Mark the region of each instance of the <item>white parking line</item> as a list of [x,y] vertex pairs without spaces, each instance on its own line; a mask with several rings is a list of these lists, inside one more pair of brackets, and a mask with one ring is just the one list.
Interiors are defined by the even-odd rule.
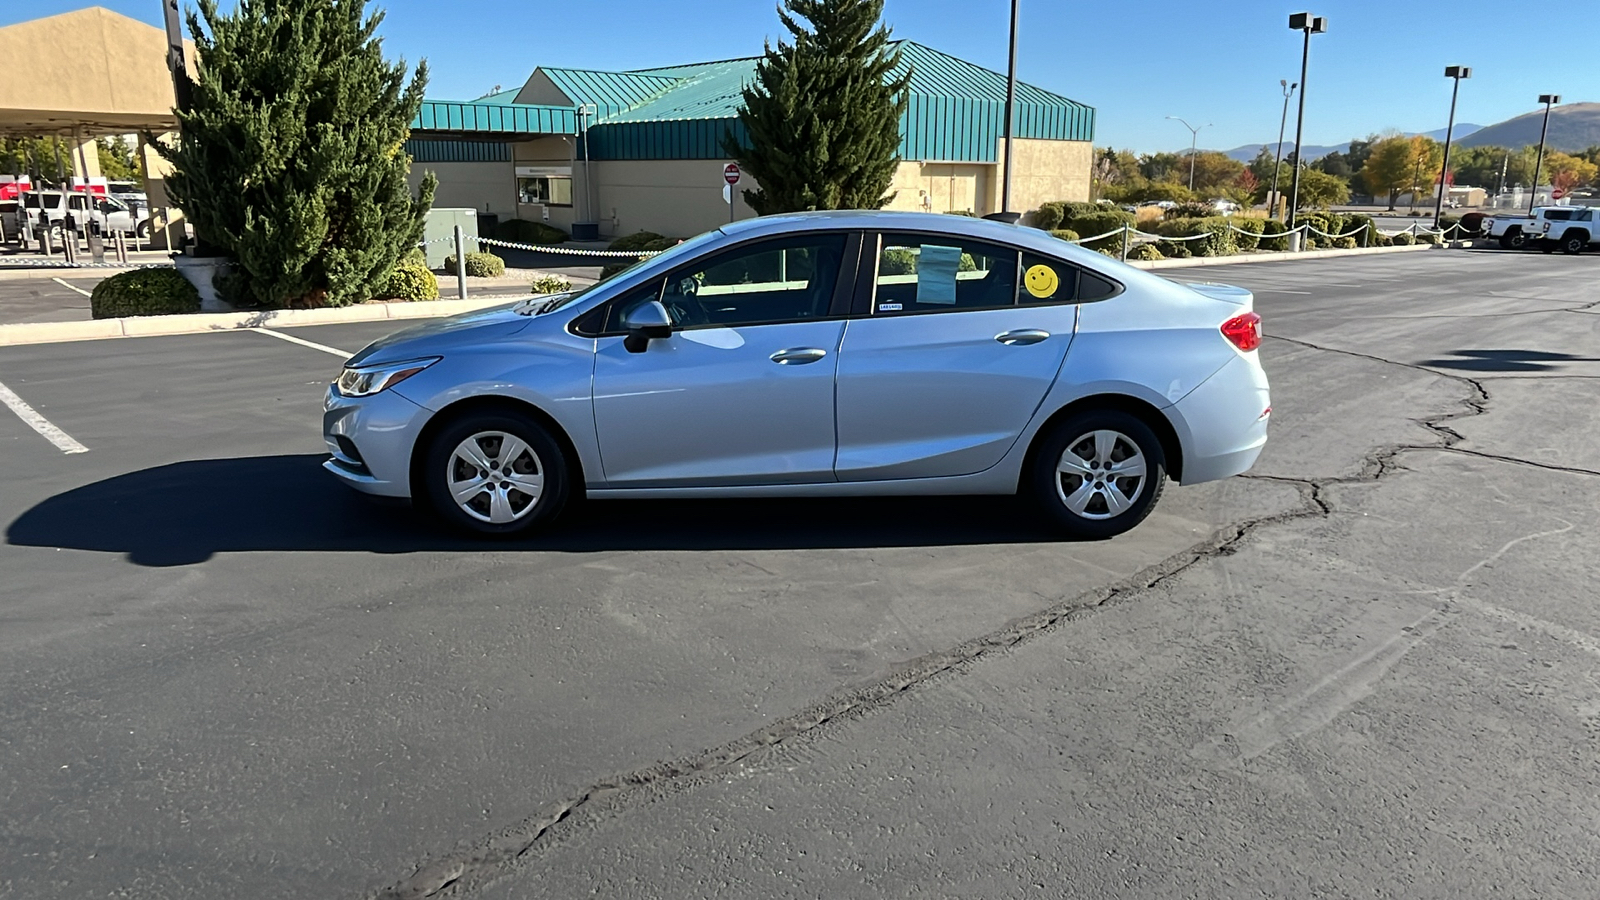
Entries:
[[58,277],[52,278],[52,280],[61,285],[79,293],[86,297],[92,296],[91,292],[68,282]]
[[88,448],[71,437],[41,415],[4,384],[0,382],[0,400],[21,418],[23,422],[50,441],[65,454],[72,454],[88,452]]
[[352,353],[265,328],[258,327],[248,329],[258,333],[269,335],[293,343],[347,359],[351,357]]

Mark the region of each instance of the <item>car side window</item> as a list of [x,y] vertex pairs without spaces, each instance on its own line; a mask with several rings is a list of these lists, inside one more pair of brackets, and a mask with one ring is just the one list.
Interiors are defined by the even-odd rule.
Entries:
[[1022,259],[1023,286],[1019,301],[1024,305],[1035,305],[1096,302],[1114,296],[1122,290],[1121,286],[1095,273],[1066,262],[1025,252]]
[[845,233],[822,233],[760,242],[698,260],[667,275],[660,297],[675,328],[724,327],[803,321],[828,317],[833,304],[846,244]]
[[986,309],[1011,306],[1016,304],[1018,250],[949,236],[885,234],[878,253],[872,314],[883,315]]

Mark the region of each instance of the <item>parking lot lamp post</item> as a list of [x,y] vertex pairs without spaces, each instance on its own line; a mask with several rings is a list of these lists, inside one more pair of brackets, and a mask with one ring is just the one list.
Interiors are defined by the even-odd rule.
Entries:
[[1550,110],[1553,105],[1560,102],[1560,96],[1552,94],[1539,95],[1539,102],[1545,104],[1545,109],[1538,153],[1536,157],[1536,167],[1530,192],[1529,209],[1530,217],[1536,204],[1538,184],[1541,173],[1543,156],[1545,148]]
[[1011,208],[1015,105],[1017,42],[1019,8],[1020,0],[1012,0],[1011,11],[1009,57],[1006,95],[1004,111],[1004,175],[1002,189],[1001,213],[1009,212]]
[[1194,188],[1195,168],[1195,159],[1197,152],[1197,139],[1198,131],[1206,127],[1211,127],[1213,123],[1209,123],[1199,126],[1192,126],[1185,120],[1179,117],[1168,115],[1167,119],[1178,121],[1191,131],[1192,137],[1190,157],[1191,168],[1188,187],[1191,192]]
[[1302,164],[1303,131],[1309,52],[1311,35],[1326,32],[1328,19],[1308,13],[1296,13],[1289,17],[1290,30],[1298,30],[1304,32],[1304,40],[1297,120],[1296,147],[1287,225],[1291,230],[1296,226],[1300,172]]
[[1447,127],[1442,166],[1439,178],[1439,192],[1436,201],[1434,228],[1439,229],[1443,205],[1448,188],[1451,149],[1455,114],[1460,81],[1471,77],[1471,68],[1461,66],[1450,66],[1445,68],[1445,76],[1453,79],[1452,99]]
[[1289,102],[1299,83],[1291,83],[1284,79],[1280,79],[1280,85],[1283,90],[1284,100],[1278,140],[1275,146],[1274,169],[1269,208],[1269,218],[1276,207],[1282,204],[1278,196],[1279,176],[1281,166],[1282,150]]

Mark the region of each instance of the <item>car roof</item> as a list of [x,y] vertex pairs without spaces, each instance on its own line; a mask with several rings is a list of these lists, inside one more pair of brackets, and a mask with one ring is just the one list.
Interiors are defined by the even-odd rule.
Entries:
[[929,232],[1009,244],[1051,255],[1105,260],[1105,256],[1060,240],[1037,228],[968,216],[949,214],[871,210],[829,210],[777,214],[736,221],[720,228],[728,237],[749,238],[789,234],[801,231],[840,229],[890,231]]

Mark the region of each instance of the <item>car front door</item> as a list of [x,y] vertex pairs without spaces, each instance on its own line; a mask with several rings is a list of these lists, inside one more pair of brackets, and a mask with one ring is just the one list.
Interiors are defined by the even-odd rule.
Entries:
[[[593,404],[597,434],[607,487],[628,488],[809,483],[833,481],[835,365],[859,255],[860,236],[843,232],[811,233],[787,238],[764,240],[709,254],[611,302],[596,347]],[[673,322],[671,337],[651,340],[639,353],[625,345],[621,324],[630,308],[659,299]]]
[[840,354],[837,391],[838,451],[835,471],[840,481],[956,476],[979,472],[996,464],[1011,448],[1056,379],[1075,333],[1079,270],[1060,261],[1038,258],[1011,248],[947,236],[886,234],[868,238],[862,265],[876,264],[876,276],[862,279],[864,298],[846,329]]

